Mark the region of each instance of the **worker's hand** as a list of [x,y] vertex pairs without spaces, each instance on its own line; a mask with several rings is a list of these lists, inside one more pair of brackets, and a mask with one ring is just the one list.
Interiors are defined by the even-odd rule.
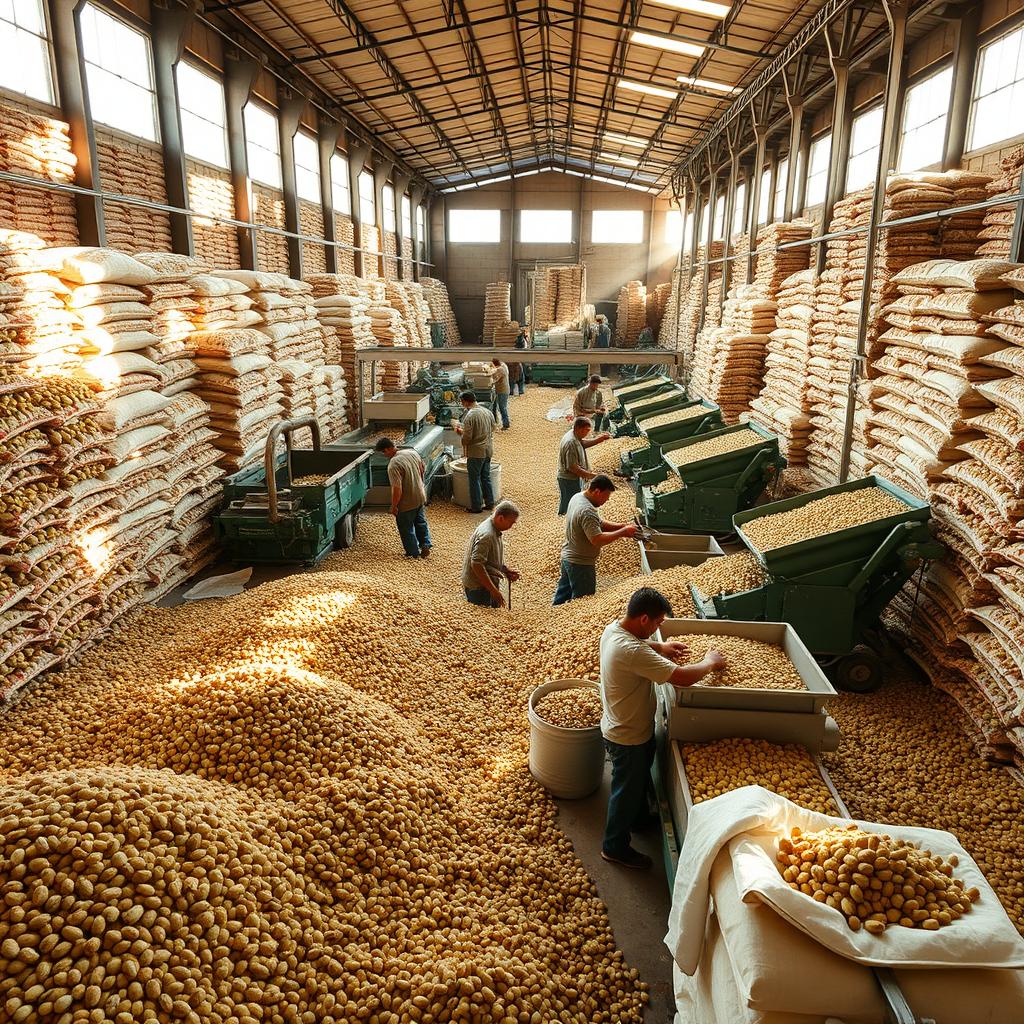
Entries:
[[608,413],[606,407],[601,406],[597,411],[602,414]]
[[505,599],[499,591],[495,591],[492,595],[492,607],[504,608],[506,604]]
[[390,511],[393,517],[397,517],[399,513],[398,505],[392,505]]
[[455,432],[461,435],[463,428],[460,422],[453,423],[453,428]]
[[662,651],[666,657],[674,659],[689,658],[689,649],[684,643],[677,641],[668,641],[662,644]]
[[638,527],[632,524],[623,527],[623,538],[634,538],[638,531]]
[[726,667],[726,659],[717,650],[711,649],[707,652],[704,661],[710,667],[711,671],[720,671]]
[[517,582],[521,577],[520,573],[516,571],[511,569],[507,569],[506,574],[508,579],[513,582]]
[[611,433],[603,431],[596,436],[595,440],[601,442],[611,439]]

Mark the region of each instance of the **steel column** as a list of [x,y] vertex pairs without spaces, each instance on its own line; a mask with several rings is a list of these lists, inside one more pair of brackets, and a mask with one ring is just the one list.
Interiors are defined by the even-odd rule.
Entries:
[[982,3],[969,3],[962,6],[957,24],[957,34],[954,52],[950,110],[947,119],[942,170],[957,169],[961,164],[965,149],[979,47],[978,40],[982,11]]
[[[341,125],[319,113],[317,135],[321,201],[323,224],[323,237],[330,242],[336,242],[335,219],[331,162],[336,151],[341,129]],[[325,248],[325,264],[327,273],[337,273],[338,264],[336,247],[328,244]]]
[[[100,172],[81,51],[81,42],[77,14],[81,0],[48,0],[50,26],[52,35],[56,76],[62,114],[69,124],[71,149],[76,159],[75,184],[83,188],[97,191],[101,189]],[[98,196],[78,195],[75,200],[80,242],[84,245],[103,246],[106,241],[103,202]]]
[[373,173],[375,198],[375,210],[380,254],[378,258],[379,272],[382,279],[387,280],[386,270],[385,235],[386,227],[384,219],[383,189],[387,183],[394,166],[393,161],[382,159],[375,161]]
[[723,255],[726,259],[722,266],[720,297],[720,313],[723,311],[731,276],[731,264],[727,258],[730,254],[735,213],[736,197],[740,174],[740,156],[738,146],[739,131],[727,133],[730,155],[729,178],[724,212]]
[[[225,103],[229,161],[235,216],[237,220],[249,223],[253,221],[252,182],[249,178],[244,119],[244,108],[249,99],[259,68],[255,62],[230,53],[225,55]],[[254,270],[257,266],[257,234],[251,227],[237,228],[240,264],[243,269]]]
[[797,182],[793,214],[794,218],[801,216],[806,204],[807,186],[810,169],[811,130],[809,125],[805,125],[802,134],[800,149],[800,164],[801,172]]
[[750,190],[750,206],[748,222],[749,248],[747,259],[747,278],[748,282],[753,280],[755,269],[756,252],[759,230],[759,214],[768,134],[766,128],[755,118],[755,151],[753,177]]
[[[1016,206],[1015,220],[1011,237],[1009,259],[1014,262],[1024,262],[1024,201],[1020,201]],[[1017,192],[1024,195],[1024,172],[1018,182]]]
[[365,248],[359,187],[359,177],[367,163],[371,152],[371,147],[357,136],[349,132],[347,149],[352,221],[354,225],[357,250],[354,254],[355,275],[366,278],[367,257],[363,250]]
[[899,111],[904,79],[904,60],[909,0],[882,0],[891,32],[889,63],[883,102],[883,124],[866,245],[864,275],[858,322],[857,353],[851,360],[846,412],[840,464],[840,482],[846,482],[849,471],[857,403],[857,386],[864,374],[867,349],[867,331],[871,313],[875,256],[886,195],[886,180],[894,158],[899,130]]
[[[405,259],[403,255],[403,247],[404,237],[402,231],[402,202],[411,181],[411,174],[401,170],[393,175],[393,184],[395,192],[396,247],[397,251],[398,279],[403,279]],[[411,198],[410,200],[410,220],[412,217]]]
[[[278,125],[282,171],[282,188],[284,199],[285,229],[296,234],[301,233],[301,226],[295,169],[294,138],[307,102],[307,97],[280,88]],[[287,243],[290,276],[300,280],[303,272],[303,261],[302,242],[297,238],[288,236]]]
[[[413,267],[415,280],[419,282],[421,275],[421,265],[420,243],[426,240],[419,237],[419,220],[417,215],[418,209],[424,198],[425,192],[425,186],[417,182],[410,187],[410,198],[412,223]],[[423,223],[426,227],[426,215]]]
[[804,101],[801,94],[791,90],[787,78],[786,101],[790,114],[790,124],[788,166],[782,219],[789,221],[794,218],[794,201],[796,193],[796,184],[800,161],[799,157],[804,113]]
[[707,228],[700,311],[698,322],[698,334],[703,328],[705,323],[709,289],[714,236],[715,206],[717,201],[718,171],[708,153],[709,170],[708,200],[707,211]]

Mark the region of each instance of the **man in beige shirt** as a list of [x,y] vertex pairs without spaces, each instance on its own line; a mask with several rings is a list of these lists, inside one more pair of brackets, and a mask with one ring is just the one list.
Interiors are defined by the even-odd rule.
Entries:
[[425,512],[427,497],[424,482],[425,467],[421,457],[412,449],[398,449],[390,438],[380,437],[374,450],[388,460],[388,476],[391,487],[391,514],[395,516],[397,527],[407,558],[428,557],[432,544]]
[[499,412],[502,422],[502,428],[507,430],[510,425],[508,409],[508,402],[510,394],[510,374],[509,367],[496,357],[492,361],[495,393]]
[[608,425],[607,409],[604,403],[603,395],[600,389],[602,378],[595,374],[590,377],[588,382],[576,392],[573,405],[573,412],[578,417],[586,417],[592,419],[595,431],[599,431]]
[[459,397],[465,412],[461,423],[453,424],[455,431],[461,435],[463,451],[467,464],[470,504],[470,513],[479,513],[485,509],[493,510],[495,502],[490,474],[490,465],[493,454],[493,435],[495,428],[495,421],[491,412],[478,404],[473,391],[465,391]]
[[466,598],[471,603],[486,607],[504,607],[505,601],[500,589],[500,582],[504,578],[514,582],[520,578],[519,573],[507,566],[504,561],[503,534],[513,527],[519,518],[519,509],[512,501],[502,501],[497,506],[492,515],[478,526],[471,537],[464,560],[462,582]]

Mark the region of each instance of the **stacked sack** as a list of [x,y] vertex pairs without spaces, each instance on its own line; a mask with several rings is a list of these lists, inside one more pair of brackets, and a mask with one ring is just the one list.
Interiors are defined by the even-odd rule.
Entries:
[[445,330],[445,345],[461,345],[461,335],[452,308],[447,288],[443,282],[435,278],[425,277],[420,280],[430,312],[431,319],[442,324]]
[[414,279],[413,252],[413,243],[411,238],[407,236],[403,236],[401,243],[402,271],[402,279],[411,283]]
[[[699,269],[690,274],[688,285],[683,288],[679,316],[679,349],[684,353],[684,365],[689,369],[692,365],[701,318],[708,307],[714,306],[714,317],[719,316],[718,301],[705,303],[703,286],[706,249],[702,245],[698,250],[695,264]],[[708,264],[709,284],[709,300],[714,291],[714,284],[721,276],[721,263],[713,262]],[[712,243],[709,260],[719,260],[723,251],[723,243],[719,241]]]
[[356,380],[356,366],[355,351],[362,348],[373,348],[376,344],[369,312],[371,297],[368,283],[351,275],[324,275],[312,275],[308,280],[312,286],[313,303],[326,335],[325,359],[328,364],[338,364],[343,368],[346,378],[351,381]]
[[640,333],[646,325],[646,287],[639,281],[630,281],[620,289],[618,300],[615,330],[615,344],[620,347],[636,347]]
[[380,279],[380,232],[375,226],[363,223],[360,227],[360,232],[362,253],[363,277],[369,279]]
[[765,360],[764,384],[759,396],[751,402],[751,416],[778,435],[781,452],[790,466],[806,465],[806,446],[811,427],[807,380],[810,354],[810,329],[815,306],[814,274],[812,270],[804,270],[785,279],[780,285],[776,295],[778,305],[775,329],[770,333]]
[[336,265],[338,273],[344,275],[355,275],[355,233],[354,224],[350,217],[335,213],[335,240],[341,244],[335,248]]
[[914,583],[892,604],[895,623],[913,640],[912,653],[937,685],[951,693],[973,721],[979,745],[989,758],[1024,764],[1024,448],[1024,349],[1017,344],[1024,336],[1013,327],[1024,315],[1024,303],[1014,303],[1011,286],[1024,290],[1024,268],[988,259],[959,263],[938,259],[908,269],[895,278],[902,296],[885,311],[889,321],[870,430],[877,469],[931,502],[936,537],[947,547],[945,556],[931,565],[919,591]]
[[483,326],[483,336],[482,341],[485,346],[493,345],[495,331],[501,326],[511,321],[511,301],[510,297],[511,285],[507,282],[494,282],[486,285]]
[[234,226],[224,223],[221,219],[231,220],[235,217],[234,194],[229,172],[188,159],[186,163],[189,209],[200,215],[191,220],[196,255],[211,267],[229,269],[239,265],[238,233]]
[[[1010,256],[1010,244],[1017,211],[1016,204],[1000,207],[994,207],[985,211],[982,228],[977,235],[982,243],[977,250],[977,256],[1006,259]],[[1018,194],[1024,172],[1024,145],[1015,149],[1001,161],[1000,172],[988,185],[988,197],[993,199]]]
[[[123,139],[112,134],[96,132],[96,146],[102,187],[104,191],[141,199],[166,205],[167,198],[162,159],[159,151],[135,140]],[[103,205],[107,242],[111,247],[128,252],[168,252],[172,249],[169,215],[148,208],[119,202],[107,201]]]
[[655,336],[659,336],[662,325],[672,293],[673,283],[662,283],[647,294],[647,326],[651,329]]
[[386,281],[391,282],[398,280],[398,246],[397,235],[392,231],[385,231],[383,236],[384,242],[383,246],[384,256],[384,277]]
[[326,441],[334,441],[353,428],[350,415],[345,371],[340,365],[328,364],[322,369],[323,383],[317,387],[317,418]]
[[[369,313],[373,335],[378,346],[390,348],[404,348],[409,346],[409,338],[407,328],[399,311],[382,300],[370,306]],[[387,392],[402,391],[409,382],[409,363],[387,360],[381,362],[378,379],[375,383],[377,390]]]

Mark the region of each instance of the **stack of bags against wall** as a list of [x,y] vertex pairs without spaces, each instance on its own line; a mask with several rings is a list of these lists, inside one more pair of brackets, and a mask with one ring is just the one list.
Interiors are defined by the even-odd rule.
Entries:
[[[300,199],[299,206],[299,232],[313,238],[324,238],[323,210],[320,204]],[[318,242],[302,242],[302,265],[304,274],[326,272],[325,246]]]
[[[159,149],[134,139],[97,131],[96,142],[101,188],[106,191],[162,204],[168,203],[162,159]],[[144,207],[106,200],[103,205],[107,245],[131,253],[138,252],[171,251],[170,215]]]
[[560,326],[577,327],[580,321],[582,307],[586,304],[587,285],[586,268],[584,264],[548,268],[548,272],[554,279],[555,294],[554,313],[554,323]]
[[893,603],[894,622],[912,638],[917,659],[936,685],[949,691],[973,718],[988,757],[1024,763],[1024,452],[1024,329],[1024,304],[1013,302],[1012,284],[1024,290],[1024,268],[989,259],[958,263],[938,259],[913,267],[896,277],[902,297],[886,311],[892,326],[881,368],[890,372],[876,380],[880,390],[870,428],[879,470],[931,501],[935,536],[947,546],[946,556],[932,563],[918,593],[915,581]]
[[191,160],[186,162],[189,208],[202,216],[194,217],[192,221],[193,234],[196,256],[213,268],[230,269],[239,266],[238,229],[215,218],[233,219],[235,215],[234,196],[230,172]]
[[807,379],[810,354],[810,329],[815,306],[814,271],[804,270],[783,280],[776,293],[778,306],[775,329],[770,333],[765,360],[764,384],[759,396],[751,402],[750,417],[767,426],[779,436],[780,450],[791,466],[806,465],[806,447],[811,428]]
[[483,336],[482,341],[485,346],[493,345],[495,331],[501,326],[511,321],[511,285],[507,282],[493,282],[486,285],[483,326]]
[[[729,248],[729,253],[733,258],[730,263],[729,288],[738,287],[750,283],[748,279],[748,257],[750,250],[750,241],[748,233],[744,233],[732,241]],[[759,240],[759,252],[762,247]]]
[[387,282],[395,281],[399,278],[397,257],[398,253],[398,241],[396,232],[385,230],[383,234],[384,266],[384,277]]
[[354,428],[350,418],[346,377],[345,372],[340,365],[328,364],[320,372],[323,376],[323,384],[317,386],[317,406],[316,415],[325,439],[329,441],[335,441],[342,435]]
[[[423,298],[422,289],[418,284],[399,281],[387,282],[385,294],[388,304],[397,311],[405,328],[406,343],[409,347],[430,348],[429,315],[429,308]],[[428,365],[424,362],[405,364],[407,381],[414,379],[418,370]]]
[[646,324],[646,287],[639,281],[630,281],[620,289],[618,301],[615,331],[615,345],[621,347],[636,347],[640,333]]
[[444,282],[432,277],[425,277],[420,280],[429,309],[431,319],[442,324],[445,330],[445,345],[456,345],[461,344],[461,335],[452,308],[448,292]]
[[[76,162],[70,146],[69,127],[65,122],[26,112],[0,104],[0,171],[66,184],[73,183]],[[33,234],[50,245],[66,246],[79,244],[74,196],[65,193],[16,186],[8,182],[0,182],[0,223],[6,228]]]
[[[982,243],[976,252],[979,257],[1006,259],[1010,256],[1010,245],[1017,209],[1016,204],[991,208],[985,211],[982,228],[978,236]],[[1024,170],[1024,145],[1013,150],[1001,161],[1000,172],[988,185],[988,198],[997,198],[1020,193]]]
[[411,238],[407,236],[403,236],[401,242],[401,257],[402,255],[401,276],[404,281],[410,282],[414,281],[413,253],[413,243]]
[[537,331],[547,331],[556,326],[555,319],[555,312],[557,300],[557,277],[551,272],[554,268],[546,267],[539,270],[535,273],[533,303],[528,312],[528,320]]
[[[286,275],[290,272],[287,237],[283,235],[265,231],[257,231],[256,235],[257,265],[261,271]],[[252,187],[252,219],[254,223],[285,229],[284,197],[282,192],[254,183]]]
[[[690,278],[689,274],[683,272],[682,268],[676,266],[672,273],[672,280],[664,299],[664,306],[657,334],[657,339],[660,346],[672,349],[676,349],[680,313],[686,302]],[[659,292],[665,286],[659,286]]]
[[[383,300],[371,305],[369,309],[371,328],[377,345],[390,348],[409,348],[409,336],[406,324],[398,310]],[[387,393],[402,390],[409,384],[410,363],[387,360],[380,364],[376,388]]]
[[339,274],[346,275],[355,275],[355,230],[353,221],[350,217],[336,213],[334,217],[335,227],[335,240],[343,245],[335,248],[336,265]]
[[[685,291],[685,304],[681,307],[679,336],[680,340],[680,350],[684,353],[685,365],[690,368],[694,359],[697,337],[701,319],[707,308],[714,306],[713,319],[719,315],[718,303],[705,302],[704,291],[704,263],[706,252],[705,246],[701,246],[698,250],[695,265],[697,269],[690,275],[689,284]],[[712,263],[708,265],[709,279],[709,297],[714,289],[714,283],[721,278],[721,263]],[[712,244],[710,260],[720,259],[723,251],[722,241],[717,241]]]
[[363,277],[367,279],[380,279],[380,233],[375,225],[363,224],[360,227],[361,246],[362,250]]
[[670,300],[673,287],[672,283],[661,283],[648,293],[646,301],[647,309],[647,325],[657,337],[660,333],[661,326]]
[[496,329],[494,337],[494,346],[502,348],[514,348],[515,341],[518,336],[520,326],[517,321],[510,321]]

